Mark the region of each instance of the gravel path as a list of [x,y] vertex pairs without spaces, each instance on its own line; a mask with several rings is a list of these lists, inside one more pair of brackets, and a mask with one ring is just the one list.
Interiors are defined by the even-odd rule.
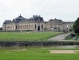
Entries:
[[79,52],[79,50],[50,50],[50,53],[70,53],[68,54],[72,53],[70,54],[75,53]]
[[53,37],[47,40],[53,41],[55,40],[59,41],[64,40],[67,35],[68,34],[63,34],[61,35],[60,35]]

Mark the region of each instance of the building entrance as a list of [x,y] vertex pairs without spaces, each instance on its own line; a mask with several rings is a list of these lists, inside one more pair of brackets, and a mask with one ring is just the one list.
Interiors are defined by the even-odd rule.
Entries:
[[38,31],[40,31],[40,26],[38,26]]

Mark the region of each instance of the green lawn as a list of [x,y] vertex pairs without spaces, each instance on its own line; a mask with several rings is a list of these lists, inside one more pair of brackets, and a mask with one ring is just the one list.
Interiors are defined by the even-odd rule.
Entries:
[[6,40],[6,41],[8,40],[12,41],[11,40],[15,41],[18,40],[16,41],[21,40],[25,40],[23,41],[28,40],[32,40],[30,41],[36,40],[34,41],[39,40],[46,40],[47,38],[55,36],[62,33],[63,32],[0,32],[0,40],[3,40],[1,41]]
[[[42,47],[32,48],[34,47],[30,48],[26,47],[28,48],[25,48],[25,50],[23,49],[18,48],[20,49],[17,48],[15,49],[16,48],[12,49],[6,49],[8,50],[3,49],[0,49],[0,60],[79,60],[79,53],[75,54],[53,54],[48,51],[51,50],[56,50],[54,49],[60,50],[60,47],[59,49],[57,48],[46,47]],[[79,48],[77,49],[78,51],[79,49]],[[70,49],[69,48],[69,50],[70,50]]]

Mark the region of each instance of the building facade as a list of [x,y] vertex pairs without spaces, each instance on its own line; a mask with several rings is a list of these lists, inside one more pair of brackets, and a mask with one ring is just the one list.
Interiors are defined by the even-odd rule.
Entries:
[[28,19],[23,17],[21,15],[19,16],[11,21],[12,20],[5,20],[2,26],[2,30],[5,31],[28,31],[26,30],[35,31],[61,31],[66,32],[64,31],[69,31],[69,30],[73,24],[75,22],[64,22],[61,20],[54,18],[56,19],[50,19],[49,21],[45,22],[43,18],[43,17],[35,15],[33,15],[33,17]]

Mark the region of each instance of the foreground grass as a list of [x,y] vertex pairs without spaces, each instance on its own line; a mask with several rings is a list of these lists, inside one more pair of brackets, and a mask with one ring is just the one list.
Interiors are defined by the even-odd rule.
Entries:
[[14,53],[10,54],[0,54],[0,60],[79,60],[79,54],[47,54],[49,53],[44,54],[40,53],[41,54],[30,53],[32,54],[28,53],[30,54],[23,53],[19,53],[15,54],[17,53]]
[[4,41],[5,39],[6,41],[8,40],[12,41],[11,40],[16,41],[20,40],[19,41],[25,40],[23,41],[28,40],[31,41],[29,40],[33,41],[36,40],[34,41],[39,40],[45,40],[49,38],[50,37],[56,36],[57,35],[62,33],[60,32],[0,32],[0,40]]
[[[0,50],[0,60],[79,60],[79,53],[75,54],[52,54],[48,51],[51,50],[55,49],[60,50],[60,48],[48,48],[42,47],[40,48],[26,48],[25,50],[23,49],[18,49],[12,50],[14,49],[10,50],[12,49],[6,50],[2,49],[4,50]],[[62,49],[63,49],[63,48],[62,47]],[[77,48],[77,50],[78,50],[78,49]]]

